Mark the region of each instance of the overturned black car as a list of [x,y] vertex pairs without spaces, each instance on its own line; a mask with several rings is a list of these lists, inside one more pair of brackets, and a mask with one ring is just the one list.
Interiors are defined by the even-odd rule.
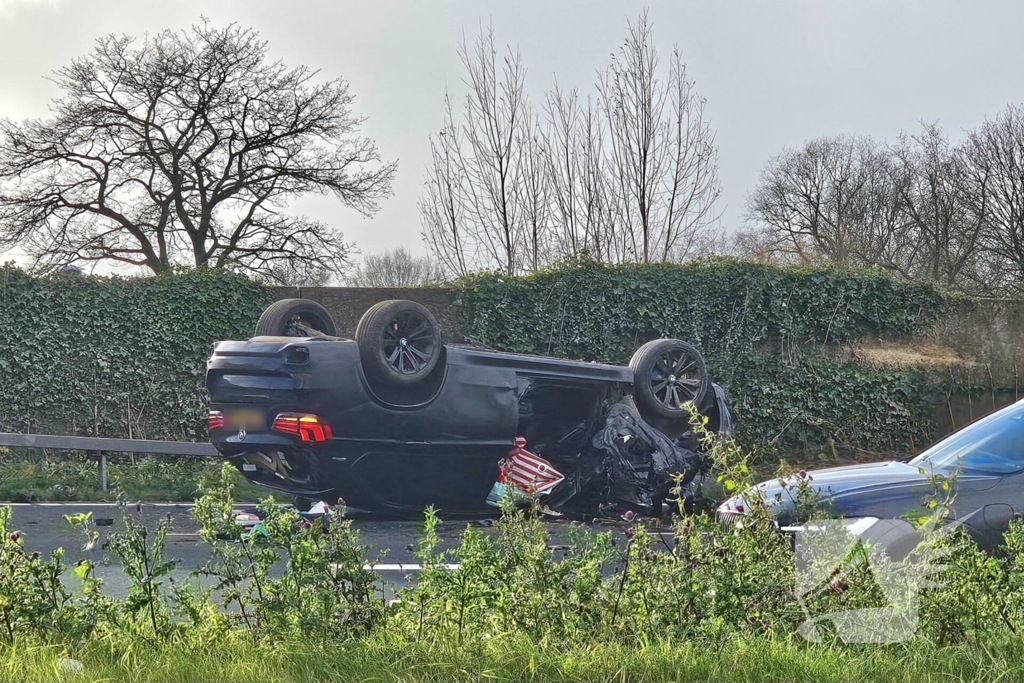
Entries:
[[710,431],[730,431],[731,420],[722,390],[710,382],[701,353],[683,340],[659,339],[640,346],[627,367],[498,352],[472,346],[443,343],[437,322],[426,308],[412,301],[383,301],[365,311],[352,340],[338,338],[334,321],[324,307],[308,299],[276,301],[263,313],[251,340],[217,342],[208,361],[206,382],[210,397],[210,440],[251,482],[307,500],[343,500],[352,508],[403,515],[420,514],[428,504],[448,512],[481,512],[509,454],[522,445],[560,473],[558,481],[543,497],[544,505],[593,509],[609,505],[655,511],[681,475],[684,489],[707,464],[696,438],[689,432],[690,402],[707,418]]

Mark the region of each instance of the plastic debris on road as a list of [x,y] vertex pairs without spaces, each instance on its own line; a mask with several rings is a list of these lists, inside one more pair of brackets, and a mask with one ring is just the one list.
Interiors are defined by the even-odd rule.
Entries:
[[253,525],[249,531],[242,533],[241,538],[242,542],[250,542],[262,540],[269,538],[269,532],[266,526],[261,523],[263,522],[258,522]]
[[245,512],[241,510],[233,510],[232,513],[234,516],[234,521],[241,526],[246,527],[251,527],[259,523],[261,520],[259,516],[255,514]]
[[310,507],[310,509],[306,512],[311,515],[325,514],[330,512],[330,506],[323,501],[319,501]]

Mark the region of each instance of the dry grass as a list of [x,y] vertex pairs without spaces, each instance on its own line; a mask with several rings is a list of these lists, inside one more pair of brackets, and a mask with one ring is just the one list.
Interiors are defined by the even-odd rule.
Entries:
[[918,366],[937,366],[941,367],[974,365],[975,361],[952,348],[938,345],[885,342],[877,342],[859,345],[851,353],[854,359],[873,364],[899,367]]

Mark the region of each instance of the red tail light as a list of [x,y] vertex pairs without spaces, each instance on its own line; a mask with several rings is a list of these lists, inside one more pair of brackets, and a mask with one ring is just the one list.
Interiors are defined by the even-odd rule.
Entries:
[[332,430],[328,424],[316,415],[292,413],[282,413],[277,416],[273,423],[273,430],[298,435],[302,441],[317,443],[326,441],[333,438]]
[[210,410],[208,416],[208,428],[210,431],[224,428],[224,417],[222,411],[216,411]]

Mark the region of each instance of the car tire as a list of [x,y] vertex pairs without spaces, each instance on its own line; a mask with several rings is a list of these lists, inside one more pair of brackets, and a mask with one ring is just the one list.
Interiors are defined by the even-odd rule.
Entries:
[[283,299],[273,303],[261,314],[255,329],[255,336],[273,336],[302,337],[317,336],[307,333],[307,329],[332,338],[337,335],[336,324],[328,310],[317,302],[306,299]]
[[634,394],[639,408],[657,417],[673,420],[684,420],[690,418],[686,405],[689,401],[698,406],[707,392],[710,382],[705,362],[700,352],[688,342],[672,339],[657,339],[643,345],[634,354],[629,364],[634,373]]
[[368,377],[381,380],[394,386],[407,386],[417,383],[431,375],[442,354],[442,341],[438,323],[430,311],[419,303],[403,300],[391,300],[378,303],[365,312],[357,325],[356,339],[364,372]]

